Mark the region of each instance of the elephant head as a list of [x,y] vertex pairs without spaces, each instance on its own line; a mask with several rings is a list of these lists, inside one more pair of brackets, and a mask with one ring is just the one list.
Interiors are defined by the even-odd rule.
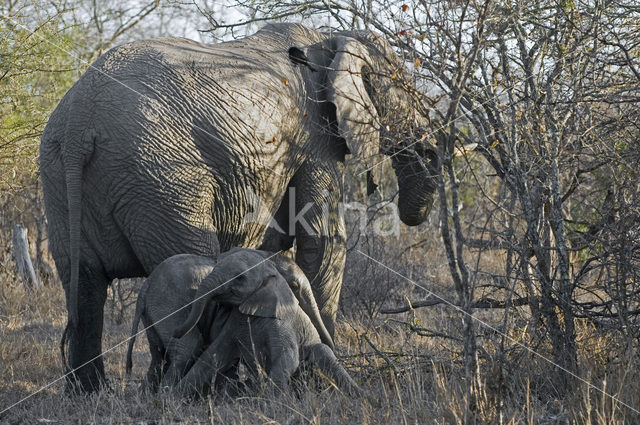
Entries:
[[375,188],[376,176],[372,176],[374,166],[380,162],[379,153],[390,156],[398,180],[399,190],[398,206],[401,220],[411,226],[420,224],[425,220],[432,206],[436,187],[437,156],[435,147],[424,141],[423,133],[427,121],[415,109],[416,100],[413,95],[416,91],[408,70],[387,41],[369,32],[342,32],[332,36],[325,41],[308,49],[308,56],[302,51],[289,52],[291,60],[300,63],[300,57],[304,57],[304,61],[312,70],[311,74],[316,80],[316,92],[319,100],[327,105],[324,109],[325,118],[334,134],[347,147],[347,152],[357,157],[367,170],[368,189]]
[[[235,250],[220,257],[216,267],[199,285],[191,311],[187,320],[175,330],[174,337],[179,338],[184,335],[197,324],[207,305],[211,301],[215,301],[224,305],[236,306],[241,313],[251,316],[274,318],[282,318],[285,313],[298,306],[298,302],[295,297],[287,282],[278,271],[273,262],[265,258],[255,251],[247,250]],[[309,316],[313,322],[321,321],[320,314],[314,302],[313,306],[306,306],[313,313]]]

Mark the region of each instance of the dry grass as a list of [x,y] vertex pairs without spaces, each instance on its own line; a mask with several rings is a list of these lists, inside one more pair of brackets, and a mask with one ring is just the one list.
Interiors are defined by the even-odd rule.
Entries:
[[[36,294],[27,294],[14,273],[14,264],[4,250],[0,271],[0,411],[16,404],[0,415],[2,424],[66,423],[171,424],[175,423],[280,424],[454,424],[463,423],[465,393],[459,353],[460,345],[455,340],[419,336],[409,328],[410,323],[451,335],[460,335],[460,320],[450,309],[441,306],[401,315],[385,316],[378,313],[381,305],[424,296],[415,288],[386,273],[377,273],[352,252],[345,281],[341,320],[337,330],[337,343],[340,358],[367,393],[362,399],[350,400],[322,379],[302,384],[299,393],[276,398],[258,394],[235,399],[210,399],[187,403],[168,393],[145,397],[136,390],[149,362],[145,336],[138,338],[134,355],[134,369],[131,379],[124,376],[125,343],[107,352],[104,358],[111,389],[90,396],[70,397],[64,395],[59,340],[66,321],[63,290],[51,277]],[[547,362],[515,346],[500,365],[497,360],[496,337],[480,338],[479,369],[474,384],[477,423],[496,424],[639,424],[640,416],[583,382],[577,382],[575,393],[562,397],[555,396],[551,377],[561,372]],[[579,322],[581,377],[632,407],[640,407],[640,384],[636,357],[620,349],[624,344]],[[137,282],[121,281],[124,297],[110,297],[105,308],[104,350],[114,347],[129,336],[134,297],[125,297]],[[446,271],[434,251],[434,265],[430,270],[411,269],[395,260],[398,270],[430,285],[430,289],[447,292]],[[524,329],[515,327],[508,332],[514,338],[527,343]],[[491,313],[479,313],[483,320],[492,320]],[[371,254],[384,255],[382,250]]]

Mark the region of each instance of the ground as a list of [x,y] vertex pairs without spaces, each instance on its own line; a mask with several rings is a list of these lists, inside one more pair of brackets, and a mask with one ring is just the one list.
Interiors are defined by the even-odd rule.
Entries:
[[[51,423],[83,423],[154,424],[195,423],[255,424],[271,423],[292,424],[390,424],[455,424],[464,422],[464,400],[463,371],[459,356],[459,343],[455,339],[418,335],[416,329],[456,335],[459,324],[451,310],[442,306],[396,315],[380,315],[381,305],[421,296],[409,285],[402,285],[382,275],[373,279],[351,262],[346,276],[336,341],[338,357],[364,390],[365,396],[355,400],[350,399],[321,377],[305,384],[297,393],[278,397],[254,394],[234,399],[206,399],[188,403],[169,393],[142,395],[137,388],[150,360],[145,335],[138,336],[133,359],[134,367],[131,377],[124,373],[126,349],[139,281],[126,280],[114,282],[105,308],[104,357],[110,389],[88,396],[69,397],[65,394],[59,343],[66,321],[63,291],[56,276],[45,277],[41,288],[31,293],[23,287],[7,260],[0,272],[0,423],[15,424]],[[564,397],[550,396],[549,378],[560,372],[543,360],[512,347],[513,354],[505,362],[500,376],[489,338],[477,350],[480,366],[474,387],[476,392],[475,416],[478,423],[535,424],[595,423],[604,424],[638,423],[631,410],[612,406],[612,400],[582,381],[577,384],[578,392]],[[590,383],[606,386],[606,392],[620,399],[630,391],[637,391],[639,384],[633,372],[620,367],[608,370],[601,365],[612,359],[582,356],[582,370]],[[594,354],[606,352],[607,346],[585,347]],[[487,320],[491,313],[478,312],[478,317]],[[438,270],[431,268],[431,277],[438,277]],[[360,285],[353,284],[359,275]],[[487,331],[479,327],[479,335]],[[367,287],[365,281],[376,285]]]

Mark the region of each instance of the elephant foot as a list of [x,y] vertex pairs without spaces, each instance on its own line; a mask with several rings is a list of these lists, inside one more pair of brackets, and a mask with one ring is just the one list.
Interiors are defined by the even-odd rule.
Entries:
[[215,382],[212,388],[212,392],[215,397],[224,400],[234,400],[252,393],[249,385],[245,381],[227,379],[226,377],[217,377]]
[[70,373],[67,372],[65,389],[65,393],[69,395],[75,395],[92,393],[107,389],[111,389],[103,371],[90,364]]
[[166,373],[165,373],[160,382],[160,386],[163,388],[172,388],[176,386],[179,382],[183,374],[179,372],[176,368],[170,367]]
[[184,378],[174,387],[164,387],[162,388],[169,391],[173,391],[183,399],[189,401],[193,400],[197,400],[205,398],[209,395],[210,391],[210,385],[199,385],[195,386],[191,384],[185,382]]

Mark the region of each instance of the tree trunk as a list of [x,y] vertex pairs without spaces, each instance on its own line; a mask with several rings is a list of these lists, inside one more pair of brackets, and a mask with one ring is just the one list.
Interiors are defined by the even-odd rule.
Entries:
[[20,223],[14,225],[12,242],[14,255],[19,273],[26,289],[30,291],[34,288],[39,289],[39,283],[29,253],[27,234],[27,229]]

